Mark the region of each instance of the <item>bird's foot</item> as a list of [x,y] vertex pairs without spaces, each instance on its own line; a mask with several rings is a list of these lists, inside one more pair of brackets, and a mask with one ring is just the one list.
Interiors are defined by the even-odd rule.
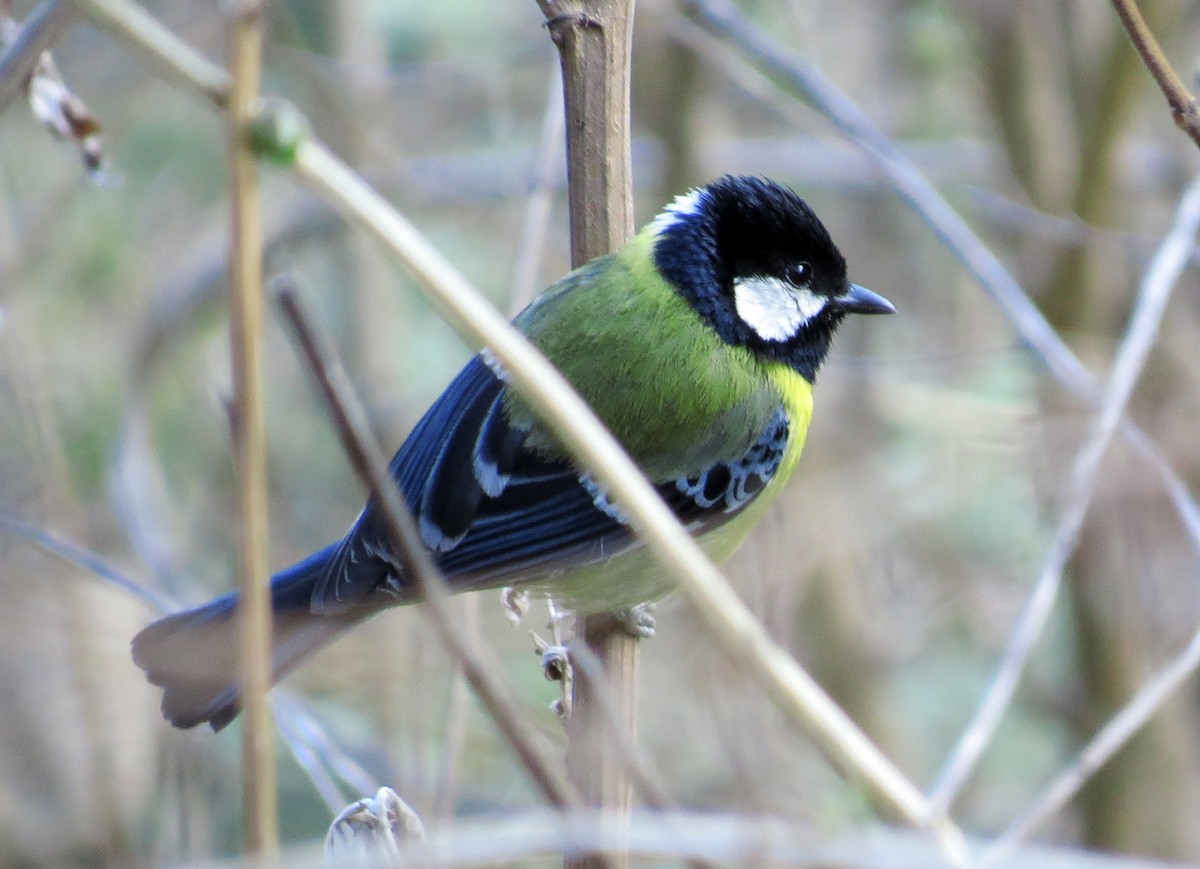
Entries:
[[502,588],[501,599],[505,612],[505,617],[514,627],[519,625],[529,609],[529,594],[527,590],[510,587]]
[[657,605],[653,602],[646,602],[617,612],[613,614],[629,635],[639,639],[647,639],[653,637],[656,632],[656,619],[654,613]]

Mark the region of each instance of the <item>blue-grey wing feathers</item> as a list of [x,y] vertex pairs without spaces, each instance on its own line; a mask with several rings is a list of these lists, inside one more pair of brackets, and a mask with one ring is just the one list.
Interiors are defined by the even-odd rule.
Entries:
[[675,488],[702,510],[714,510],[729,513],[741,508],[757,495],[778,470],[786,448],[789,428],[786,414],[781,407],[773,416],[767,428],[743,456],[731,462],[718,462],[698,473],[675,481]]
[[[391,464],[391,470],[416,517],[423,538],[443,573],[458,588],[503,584],[507,581],[602,560],[634,545],[633,533],[619,508],[597,483],[562,460],[547,457],[525,446],[527,431],[512,424],[504,406],[505,383],[480,356],[469,363],[418,424]],[[657,482],[658,491],[675,513],[697,533],[727,521],[758,494],[779,469],[789,434],[788,418],[781,407],[741,458],[716,463],[684,478]],[[332,557],[326,575],[314,586],[311,611],[336,616],[362,604],[373,594],[379,606],[416,595],[411,583],[403,579],[372,499]]]

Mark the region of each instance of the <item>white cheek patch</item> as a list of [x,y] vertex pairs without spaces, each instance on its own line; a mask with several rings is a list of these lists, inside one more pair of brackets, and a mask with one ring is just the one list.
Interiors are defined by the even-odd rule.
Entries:
[[656,236],[686,217],[694,215],[699,212],[703,199],[704,193],[703,189],[693,189],[687,193],[679,195],[659,214],[649,224],[650,231]]
[[784,341],[794,337],[801,327],[819,313],[828,301],[826,297],[815,294],[804,288],[798,288],[778,278],[755,277],[736,280],[734,284],[734,298],[737,315],[763,339],[774,341]]

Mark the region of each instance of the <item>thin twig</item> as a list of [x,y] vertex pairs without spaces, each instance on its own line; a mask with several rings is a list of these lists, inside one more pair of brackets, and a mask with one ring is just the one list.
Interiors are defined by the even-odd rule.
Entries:
[[372,794],[378,791],[380,783],[342,750],[299,699],[280,689],[276,689],[273,696],[276,720],[281,736],[333,815],[336,815],[344,809],[346,802],[344,793],[335,780],[340,779],[354,794]]
[[580,805],[570,785],[529,738],[533,729],[523,721],[504,681],[474,643],[455,625],[444,584],[420,538],[419,532],[372,435],[363,409],[353,395],[349,381],[325,339],[316,332],[294,289],[280,280],[277,291],[281,306],[298,338],[302,355],[316,378],[344,448],[355,469],[368,485],[383,515],[393,550],[400,560],[406,576],[416,582],[424,597],[426,612],[441,641],[462,667],[463,673],[547,800],[562,810]]
[[1172,66],[1142,16],[1135,0],[1110,0],[1141,59],[1161,90],[1171,110],[1176,125],[1190,136],[1196,145],[1200,147],[1200,109],[1196,100]]
[[127,0],[68,0],[74,6],[97,26],[110,34],[152,66],[165,78],[188,89],[197,90],[217,109],[224,109],[229,96],[229,77],[225,70],[214,64],[166,28],[138,4]]
[[280,713],[278,699],[276,697],[276,724],[296,763],[304,772],[332,815],[336,815],[347,805],[345,796],[328,770],[314,746],[307,738],[302,728],[297,727],[295,718]]
[[[402,844],[399,865],[428,867],[474,869],[485,866],[547,865],[544,858],[555,853],[617,847],[626,839],[642,865],[676,866],[689,858],[707,860],[724,867],[879,869],[886,867],[942,867],[946,864],[929,838],[910,831],[879,826],[851,824],[834,832],[808,822],[796,822],[769,814],[746,816],[717,811],[674,812],[634,809],[628,833],[618,833],[596,813],[581,813],[564,817],[532,812],[509,812],[499,819],[464,819],[431,831],[427,841]],[[1087,853],[1073,847],[1024,847],[1001,869],[1169,869],[1165,864]]]
[[546,102],[540,134],[534,153],[533,168],[520,243],[514,259],[513,276],[511,280],[510,309],[514,314],[530,302],[538,289],[537,276],[543,256],[546,233],[553,205],[553,196],[558,176],[558,164],[556,160],[563,146],[564,126],[564,106],[560,79],[556,73],[550,76],[546,96]]
[[1165,306],[1178,279],[1191,258],[1200,221],[1200,178],[1196,179],[1182,198],[1173,224],[1145,274],[1125,337],[1115,356],[1100,412],[1094,418],[1090,433],[1073,462],[1065,503],[1047,556],[1022,613],[1009,636],[1007,647],[995,676],[932,789],[934,806],[946,812],[990,740],[1012,697],[1033,648],[1042,631],[1060,587],[1063,569],[1074,550],[1093,495],[1102,458],[1117,430],[1150,351],[1156,341]]
[[[700,613],[713,640],[757,681],[789,719],[808,729],[825,750],[906,821],[920,827],[932,825],[949,854],[961,855],[961,833],[948,820],[935,818],[925,798],[833,702],[787,652],[775,643],[671,514],[628,457],[563,378],[376,192],[317,142],[309,138],[297,148],[292,169],[301,180],[366,229],[412,271],[434,305],[439,308],[452,326],[472,342],[486,342],[509,374],[514,385],[563,440],[564,447],[610,491],[643,535],[643,540]],[[122,39],[134,41],[158,67],[168,67],[172,78],[189,82],[203,95],[213,97],[201,84],[212,81],[213,75],[192,76],[189,66],[199,56],[158,24],[153,34],[120,28],[120,18],[104,18]],[[71,0],[85,10],[128,5],[125,0]]]
[[95,553],[65,539],[54,532],[0,512],[0,531],[29,540],[44,551],[95,575],[127,592],[160,613],[172,612],[180,607],[177,600],[133,579]]
[[287,719],[290,727],[312,746],[326,767],[356,794],[374,793],[380,786],[379,782],[337,744],[300,699],[286,691],[276,688],[273,693],[277,715],[281,721]]
[[1180,655],[1142,685],[1126,705],[1095,734],[1073,763],[1059,773],[1025,812],[1013,822],[982,856],[980,861],[990,864],[1007,856],[1047,820],[1059,811],[1079,792],[1083,785],[1125,745],[1193,674],[1200,663],[1200,629],[1198,629]]
[[[1075,545],[1094,490],[1099,465],[1155,341],[1167,301],[1194,248],[1200,225],[1200,178],[1195,179],[1182,198],[1172,226],[1145,274],[1130,324],[1115,359],[1102,412],[1095,420],[1090,436],[1077,455],[1071,474],[1067,498],[1049,553],[1037,583],[1009,643],[1003,662],[961,743],[971,743],[973,748],[957,748],[934,794],[955,792],[962,781],[962,762],[976,751],[974,744],[988,742],[1043,625],[1060,584],[1062,571]],[[1181,656],[1137,693],[1127,706],[1097,735],[1074,766],[1062,773],[1037,803],[1003,838],[1007,841],[1023,837],[1073,795],[1087,778],[1123,744],[1157,709],[1200,656],[1195,638]]]
[[[455,817],[458,795],[458,782],[462,764],[462,753],[466,743],[470,708],[470,696],[468,687],[460,666],[455,665],[450,681],[442,740],[442,756],[433,803],[432,819],[437,823]],[[461,617],[464,628],[470,635],[477,635],[480,599],[479,595],[467,595],[461,599]]]
[[31,74],[38,63],[41,55],[59,40],[75,18],[75,11],[70,4],[56,0],[45,0],[27,17],[17,37],[0,58],[0,112],[4,111],[15,98],[26,88]]
[[267,695],[272,685],[271,610],[269,580],[263,353],[262,228],[256,160],[248,142],[248,124],[254,117],[259,96],[262,71],[263,14],[262,0],[231,0],[227,14],[227,53],[231,79],[228,118],[231,223],[230,279],[232,298],[230,322],[234,396],[234,447],[238,480],[238,565],[241,593],[238,610],[239,671],[244,723],[242,733],[244,806],[247,848],[266,862],[278,858],[279,843],[274,730]]

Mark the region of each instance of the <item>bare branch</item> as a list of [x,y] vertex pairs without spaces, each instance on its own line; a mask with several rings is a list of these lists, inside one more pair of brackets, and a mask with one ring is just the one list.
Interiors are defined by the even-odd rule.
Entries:
[[263,365],[262,227],[256,157],[246,136],[259,98],[262,69],[263,17],[262,0],[230,0],[226,22],[227,53],[231,80],[227,125],[231,217],[230,274],[231,306],[230,328],[234,394],[234,449],[238,481],[238,568],[241,590],[238,612],[239,674],[244,720],[242,735],[243,788],[247,847],[267,862],[277,859],[279,847],[277,776],[273,726],[268,696],[272,683],[272,619],[269,582],[265,424],[265,379]]
[[[1194,248],[1200,225],[1200,178],[1195,179],[1181,200],[1173,225],[1143,279],[1128,331],[1117,353],[1101,414],[1095,418],[1090,436],[1077,455],[1071,475],[1067,498],[1046,563],[1009,644],[1001,668],[946,770],[939,792],[955,793],[964,776],[963,762],[977,754],[990,738],[1012,694],[1021,671],[1042,628],[1061,581],[1061,573],[1075,545],[1094,490],[1099,465],[1158,334],[1165,305]],[[1008,844],[1022,838],[1069,800],[1089,777],[1146,722],[1200,661],[1200,632],[1181,656],[1142,688],[1083,751],[1074,765],[1059,775],[1035,805],[1000,840]]]
[[302,728],[298,727],[296,717],[281,714],[279,700],[275,697],[276,725],[297,764],[305,773],[331,814],[336,815],[345,805],[345,796],[328,770],[314,746],[307,738]]
[[557,75],[551,75],[547,90],[545,111],[533,162],[533,170],[520,245],[515,257],[511,283],[510,309],[515,313],[531,301],[537,290],[538,267],[541,262],[546,232],[553,203],[553,193],[558,175],[556,158],[563,146],[564,130],[564,109],[561,82]]
[[[667,812],[634,810],[627,838],[631,847],[646,863],[676,865],[686,859],[701,859],[729,867],[764,866],[775,867],[861,869],[888,867],[943,867],[946,863],[928,836],[882,826],[852,825],[850,829],[833,833],[778,817],[744,816],[720,812]],[[416,842],[401,848],[402,865],[424,866],[435,865],[441,868],[536,864],[538,858],[564,851],[619,847],[620,837],[595,813],[579,813],[557,818],[544,813],[514,812],[501,819],[463,820],[430,831],[427,843]],[[1169,869],[1168,864],[1137,858],[1042,846],[1024,847],[995,869]]]
[[170,612],[179,608],[178,602],[166,595],[133,579],[98,555],[62,537],[50,530],[0,512],[0,532],[28,540],[46,552],[97,576],[122,589],[160,613]]
[[75,18],[75,11],[70,4],[56,0],[44,0],[26,20],[20,31],[0,59],[0,112],[4,111],[13,100],[24,91],[28,84],[29,78],[44,52],[60,39]]
[[1143,280],[1125,338],[1118,349],[1100,411],[1093,420],[1090,435],[1076,455],[1068,485],[1067,495],[1051,546],[1033,590],[1011,635],[998,672],[933,788],[934,805],[947,811],[993,734],[1012,697],[1031,651],[1042,631],[1061,584],[1062,571],[1075,548],[1082,525],[1093,496],[1101,461],[1117,430],[1150,351],[1156,341],[1165,306],[1180,275],[1190,261],[1200,223],[1200,179],[1195,180],[1182,198],[1172,227],[1152,261]]
[[1035,801],[993,844],[983,857],[988,863],[1008,856],[1019,843],[1027,839],[1047,820],[1059,811],[1076,795],[1091,776],[1104,765],[1144,726],[1183,683],[1193,676],[1200,663],[1200,630],[1197,630],[1181,654],[1144,684],[1129,701],[1087,744],[1072,764],[1058,774]]
[[1195,99],[1173,68],[1142,16],[1135,0],[1112,0],[1112,4],[1141,59],[1163,93],[1171,110],[1176,125],[1191,137],[1194,143],[1200,146],[1200,110]]

